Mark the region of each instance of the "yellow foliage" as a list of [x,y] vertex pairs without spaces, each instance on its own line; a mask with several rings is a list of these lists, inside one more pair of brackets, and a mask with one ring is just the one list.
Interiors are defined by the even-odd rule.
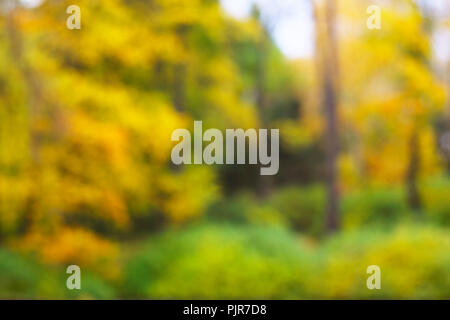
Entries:
[[50,264],[54,264],[66,266],[73,264],[79,265],[82,271],[85,268],[94,271],[108,278],[116,278],[120,275],[119,263],[118,259],[119,255],[118,247],[112,243],[99,237],[93,233],[84,229],[74,228],[61,228],[54,234],[45,234],[41,232],[33,232],[16,244],[22,251],[37,253],[43,261]]
[[[431,283],[436,283],[436,277],[445,277],[445,272],[442,268],[448,260],[450,244],[448,236],[430,228],[421,229],[399,228],[392,234],[387,236],[382,240],[378,238],[368,245],[353,244],[353,248],[344,246],[331,252],[321,278],[315,285],[316,289],[320,288],[321,293],[332,299],[358,298],[369,297],[373,298],[394,297],[399,299],[424,298],[429,298]],[[367,290],[366,281],[370,275],[366,273],[366,268],[371,265],[378,265],[381,270],[381,290]],[[434,292],[434,296],[445,297],[446,284],[442,283],[443,292]],[[436,273],[436,270],[440,270],[444,274]]]
[[214,177],[212,173],[207,167],[196,166],[183,171],[175,176],[165,175],[160,182],[160,186],[162,193],[159,200],[163,208],[167,213],[171,221],[175,223],[180,223],[196,216],[205,209],[205,205],[217,197],[219,192],[218,188],[214,183]]
[[356,11],[364,12],[368,2],[352,1],[348,3],[340,1],[343,14],[343,21],[348,24],[348,32],[342,33],[343,41],[340,63],[342,89],[341,120],[351,137],[349,152],[354,153],[350,157],[364,178],[364,182],[395,184],[404,181],[410,161],[410,141],[415,132],[419,132],[419,152],[424,158],[419,171],[423,176],[436,173],[436,157],[432,156],[431,148],[435,151],[432,135],[432,119],[442,108],[444,101],[444,90],[433,74],[427,62],[431,54],[429,38],[425,30],[425,22],[418,9],[411,1],[401,1],[383,4],[382,28],[376,32],[360,27],[365,25],[366,15],[358,15]]

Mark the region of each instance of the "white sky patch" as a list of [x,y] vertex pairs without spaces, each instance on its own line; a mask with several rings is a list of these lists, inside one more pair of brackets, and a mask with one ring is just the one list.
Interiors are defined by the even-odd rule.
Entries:
[[30,8],[34,8],[42,4],[44,0],[20,0],[20,3],[25,7]]
[[270,24],[270,28],[275,41],[280,49],[290,59],[312,57],[314,52],[314,23],[312,15],[312,9],[308,0],[280,0],[276,1],[264,0],[221,0],[221,3],[226,12],[238,19],[243,19],[249,16],[253,3],[258,4],[264,18]]
[[[313,56],[314,52],[314,23],[310,1],[311,0],[220,0],[223,8],[231,15],[238,19],[243,19],[248,17],[250,13],[252,5],[256,2],[261,10],[264,17],[269,21],[274,39],[280,49],[287,57],[292,59],[299,58],[308,58]],[[450,31],[447,27],[436,31],[433,37],[433,48],[437,59],[442,60],[450,59]],[[437,19],[448,19],[449,15],[450,0],[417,0],[421,5],[425,5]],[[367,15],[363,11],[362,14]]]
[[443,62],[448,61],[450,60],[450,30],[448,29],[441,29],[434,34],[433,39],[433,48],[435,55],[438,60]]

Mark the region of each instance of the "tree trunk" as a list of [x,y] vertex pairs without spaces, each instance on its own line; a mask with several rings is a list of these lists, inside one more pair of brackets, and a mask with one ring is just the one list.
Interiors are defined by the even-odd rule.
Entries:
[[337,46],[336,23],[336,13],[335,0],[326,0],[324,11],[315,4],[316,30],[316,53],[318,56],[319,77],[321,82],[321,88],[320,92],[326,119],[325,146],[326,150],[325,171],[325,177],[327,189],[326,227],[328,232],[332,232],[337,230],[339,226],[339,203],[338,180],[337,166],[339,138],[338,135],[338,116],[337,112],[338,98],[337,92],[338,88],[337,80],[338,72]]
[[[254,6],[253,11],[254,18],[260,20],[260,23],[263,27],[262,35],[258,45],[257,60],[257,66],[255,78],[256,81],[255,86],[256,104],[258,111],[261,128],[270,128],[270,117],[268,113],[269,101],[266,92],[266,82],[267,78],[266,71],[268,59],[268,52],[270,48],[269,30],[261,20],[259,9]],[[259,175],[258,181],[257,192],[259,198],[264,198],[271,194],[273,187],[273,176],[267,175]],[[270,141],[268,146],[271,146]]]
[[185,85],[186,71],[186,67],[183,63],[179,63],[174,66],[173,83],[173,103],[176,110],[181,113],[185,111]]
[[407,173],[406,181],[408,204],[410,208],[416,211],[421,209],[422,206],[420,194],[417,185],[417,180],[419,171],[420,163],[420,152],[418,140],[418,134],[416,129],[414,129],[409,142],[410,161]]

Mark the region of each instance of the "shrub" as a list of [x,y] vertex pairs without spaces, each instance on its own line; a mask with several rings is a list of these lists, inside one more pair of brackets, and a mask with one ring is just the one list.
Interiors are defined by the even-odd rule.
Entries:
[[81,280],[82,290],[68,290],[66,286],[66,280],[68,276],[62,268],[55,268],[44,266],[29,258],[18,255],[12,252],[0,248],[0,299],[35,299],[33,298],[46,299],[77,298],[92,299],[109,299],[114,297],[115,293],[111,286],[96,276],[83,269],[82,270]]
[[[448,230],[442,230],[420,226],[404,226],[387,233],[377,230],[362,230],[338,235],[326,243],[321,252],[323,259],[322,268],[320,272],[322,280],[317,282],[314,288],[323,293],[323,297],[343,299],[354,298],[373,298],[380,299],[384,298],[407,299],[448,299],[450,295],[450,238]],[[369,276],[366,272],[366,268],[370,265],[378,265],[381,270],[381,290],[367,290],[366,281]]]
[[[55,275],[43,269],[38,265],[27,259],[16,255],[6,250],[0,249],[0,299],[18,299],[33,298],[37,297],[42,298],[50,298],[64,295],[63,294],[63,290],[58,287]],[[65,288],[65,282],[63,284]]]
[[217,202],[209,207],[207,214],[208,220],[215,222],[224,222],[236,224],[250,224],[259,225],[284,226],[288,224],[288,222],[283,214],[280,213],[277,209],[270,205],[258,202],[251,194],[244,193],[238,196],[236,196],[230,199],[225,199]]
[[348,194],[343,197],[341,214],[344,228],[349,229],[357,227],[366,226],[370,224],[375,225],[393,225],[401,221],[408,216],[408,209],[402,189],[377,189],[373,190],[359,191]]
[[421,192],[423,199],[424,211],[427,217],[432,221],[445,226],[450,226],[450,179],[446,177],[438,177],[425,182],[421,186]]
[[300,298],[307,289],[307,276],[314,268],[314,261],[311,254],[304,245],[290,233],[282,229],[257,226],[206,225],[179,232],[173,231],[151,239],[138,255],[132,258],[126,270],[124,289],[128,297],[164,298],[201,298],[205,299],[246,298]]
[[225,221],[233,223],[248,223],[248,217],[253,208],[257,205],[256,201],[252,195],[248,193],[244,193],[232,198],[222,199],[212,204],[208,209],[206,215],[207,219],[214,221]]
[[[450,291],[450,238],[448,230],[419,226],[404,226],[388,231],[381,229],[363,229],[334,235],[319,247],[308,246],[306,239],[298,239],[292,233],[278,228],[258,226],[204,225],[181,231],[172,231],[151,239],[128,263],[122,288],[126,297],[147,298],[240,299],[244,298],[279,299],[326,298],[351,299],[369,298],[382,299],[410,299],[414,298],[437,299],[448,299]],[[369,275],[365,272],[369,265],[378,265],[381,269],[381,290],[369,290],[365,284]]]
[[288,187],[281,190],[274,194],[268,201],[268,205],[271,206],[281,213],[293,229],[315,235],[320,235],[323,231],[323,217],[326,203],[324,190],[322,186],[302,187]]

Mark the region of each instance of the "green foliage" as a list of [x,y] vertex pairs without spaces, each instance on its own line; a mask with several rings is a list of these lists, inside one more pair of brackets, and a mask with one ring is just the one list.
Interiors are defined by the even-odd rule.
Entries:
[[305,292],[308,279],[303,276],[312,272],[314,263],[307,248],[292,234],[281,229],[255,226],[206,225],[179,232],[172,231],[158,237],[151,238],[148,243],[130,262],[126,269],[125,290],[130,296],[152,298],[204,298],[208,299],[233,298],[297,298],[301,292]]
[[[81,290],[66,290],[65,294],[67,298],[74,299],[113,299],[117,297],[117,293],[115,289],[111,284],[99,277],[89,272],[90,271],[84,272],[82,269],[81,286]],[[69,276],[67,275],[63,278],[61,277],[62,282],[65,286],[65,279]]]
[[[388,231],[371,227],[338,234],[320,243],[314,243],[282,228],[258,226],[206,224],[183,229],[174,229],[152,237],[129,254],[122,279],[116,285],[116,290],[108,283],[87,271],[82,271],[82,290],[69,290],[65,288],[67,275],[60,269],[45,267],[31,260],[4,250],[0,250],[0,298],[56,298],[107,299],[116,297],[129,298],[204,298],[208,299],[243,298],[293,299],[306,298],[336,298],[341,299],[356,298],[447,299],[450,291],[450,238],[448,230],[414,225],[404,225]],[[368,290],[366,286],[366,268],[370,265],[378,265],[381,269],[381,290]]]
[[317,236],[323,234],[323,216],[325,200],[325,192],[324,187],[317,185],[306,187],[300,187],[292,186],[281,188],[272,194],[269,198],[262,200],[257,199],[249,193],[243,193],[237,196],[225,199],[215,203],[208,209],[207,217],[214,221],[227,221],[231,223],[250,224],[258,225],[259,224],[277,226],[283,226],[312,235]]
[[394,225],[411,214],[408,210],[403,191],[399,188],[385,189],[371,189],[351,192],[343,196],[342,211],[342,217],[344,228],[353,228],[371,225]]
[[421,185],[421,189],[423,198],[424,212],[426,218],[432,221],[445,226],[450,226],[450,178],[447,176],[443,176],[441,177],[437,177],[425,182]]
[[384,188],[378,188],[364,189],[344,194],[342,200],[342,217],[344,227],[349,229],[364,226],[377,225],[392,226],[402,221],[408,220],[412,220],[418,217],[424,222],[446,226],[450,225],[450,199],[449,195],[450,185],[450,179],[444,175],[422,181],[419,186],[422,198],[423,209],[417,213],[411,212],[407,205],[405,192],[401,188],[397,187],[388,189]]
[[[57,279],[52,273],[44,269],[35,263],[31,262],[25,258],[4,250],[0,250],[0,298],[9,298],[14,299],[40,297],[43,298],[49,298],[61,295],[63,291],[57,287]],[[65,286],[65,282],[61,282],[62,286]]]
[[236,196],[219,201],[210,206],[205,217],[209,220],[237,224],[268,225],[275,226],[286,226],[290,223],[277,208],[259,201],[250,193],[243,193]]
[[236,196],[223,199],[212,204],[208,209],[205,217],[214,221],[227,221],[230,223],[249,223],[248,217],[253,208],[256,206],[256,200],[252,194],[248,193],[242,193]]
[[[430,228],[417,225],[409,226],[405,225],[390,232],[384,232],[375,228],[365,229],[338,235],[326,243],[321,251],[325,262],[321,270],[322,278],[315,287],[320,290],[319,297],[324,293],[329,298],[345,299],[349,298],[404,299],[448,299],[450,290],[450,238],[448,229],[442,229]],[[366,280],[369,276],[366,272],[366,268],[370,265],[378,265],[381,270],[381,290],[368,290],[366,286]]]
[[[215,203],[208,208],[207,216],[209,220],[243,224],[255,224],[280,225],[316,237],[324,235],[323,215],[326,203],[326,195],[323,186],[315,185],[303,187],[291,186],[278,189],[267,200],[259,200],[247,192],[231,198],[227,198]],[[411,212],[407,205],[404,191],[398,187],[389,189],[383,188],[372,188],[342,193],[341,211],[342,225],[345,230],[371,226],[376,227],[393,227],[402,222],[412,221],[419,217],[427,224],[436,223],[446,226],[448,225],[450,201],[448,195],[449,182],[444,178],[438,178],[422,184],[421,189],[424,195],[424,209],[421,216]]]
[[[209,299],[242,298],[271,298],[275,299],[296,298],[447,298],[450,291],[450,237],[446,230],[408,226],[400,227],[388,232],[375,229],[364,229],[335,236],[318,246],[309,245],[306,239],[299,239],[289,232],[279,228],[205,225],[182,231],[172,231],[151,239],[130,261],[126,269],[126,276],[123,285],[127,297],[152,298],[204,298]],[[374,264],[381,267],[381,290],[368,290],[365,280],[370,276],[366,272],[367,267]]]
[[271,196],[267,203],[281,213],[286,219],[289,225],[296,230],[315,235],[320,235],[323,231],[323,214],[325,207],[325,189],[321,186],[297,187],[294,186],[281,189]]
[[21,256],[5,250],[0,250],[0,298],[15,299],[31,299],[35,298],[46,299],[76,298],[89,299],[112,299],[116,294],[113,288],[103,280],[87,271],[82,270],[81,277],[81,282],[82,290],[69,290],[66,286],[66,280],[69,275],[64,272],[61,268],[52,268],[39,264],[32,259]]

